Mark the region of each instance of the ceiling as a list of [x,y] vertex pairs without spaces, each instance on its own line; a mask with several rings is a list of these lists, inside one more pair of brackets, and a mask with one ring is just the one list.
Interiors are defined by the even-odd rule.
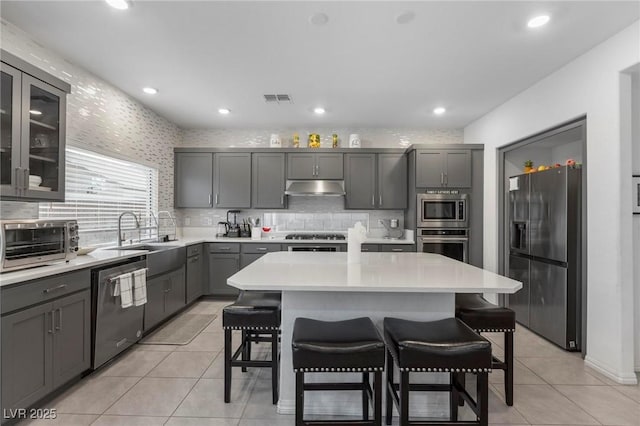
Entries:
[[[293,2],[135,1],[128,11],[115,10],[102,1],[2,1],[2,17],[32,35],[37,41],[116,86],[182,128],[249,127],[367,127],[460,128],[473,121],[640,18],[637,1],[513,2]],[[526,22],[540,12],[552,16],[549,24],[535,30],[527,28]],[[264,103],[263,94],[290,94],[293,104]],[[329,19],[325,26],[312,25],[308,18],[317,13],[325,13]],[[397,24],[396,17],[408,10],[416,15],[408,24]],[[153,86],[160,91],[154,96],[142,93],[142,87]],[[442,117],[433,114],[436,105],[448,108]],[[312,112],[315,106],[323,106],[327,112],[320,117]],[[216,111],[223,106],[232,110],[226,117]]]

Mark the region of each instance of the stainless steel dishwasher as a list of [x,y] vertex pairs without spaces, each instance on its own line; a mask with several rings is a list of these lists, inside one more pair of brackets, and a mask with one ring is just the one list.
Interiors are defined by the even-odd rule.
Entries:
[[119,297],[113,295],[114,278],[122,274],[148,267],[145,257],[138,256],[116,265],[111,264],[105,267],[92,270],[92,286],[95,317],[93,318],[92,339],[93,343],[92,354],[92,368],[96,369],[138,341],[142,335],[143,329],[144,306],[133,306],[123,309]]

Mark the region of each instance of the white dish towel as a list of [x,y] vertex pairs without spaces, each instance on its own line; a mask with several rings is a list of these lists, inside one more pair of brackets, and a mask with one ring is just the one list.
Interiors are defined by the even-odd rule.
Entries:
[[146,269],[140,269],[132,272],[133,278],[133,304],[138,307],[147,303],[146,280]]
[[132,287],[133,282],[133,278],[132,273],[126,273],[113,278],[114,282],[114,286],[113,293],[114,296],[120,296],[121,306],[123,308],[127,308],[133,306]]

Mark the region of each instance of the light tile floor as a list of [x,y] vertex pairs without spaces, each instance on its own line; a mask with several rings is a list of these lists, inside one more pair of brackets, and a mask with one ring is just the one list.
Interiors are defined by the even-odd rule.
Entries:
[[[184,346],[138,345],[108,366],[85,378],[42,408],[56,408],[59,416],[54,420],[31,421],[29,425],[92,425],[249,426],[288,426],[294,424],[293,416],[278,415],[271,401],[271,389],[268,369],[251,369],[245,374],[234,368],[231,405],[223,402],[223,374],[221,308],[230,302],[205,300],[195,304],[189,311],[215,313],[219,316],[189,344]],[[503,401],[503,373],[497,370],[490,375],[489,423],[508,425],[640,425],[640,386],[620,386],[585,366],[578,354],[565,352],[520,326],[515,337],[516,368],[515,373],[515,404],[508,408]],[[494,353],[502,354],[502,335],[487,334],[494,344]],[[268,344],[256,350],[256,356],[268,358]],[[466,407],[461,412],[461,418],[468,418],[470,413]]]

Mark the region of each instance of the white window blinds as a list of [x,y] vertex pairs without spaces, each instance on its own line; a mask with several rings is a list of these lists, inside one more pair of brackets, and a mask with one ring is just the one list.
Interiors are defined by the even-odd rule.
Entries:
[[[145,226],[152,212],[157,212],[158,198],[158,173],[156,169],[143,165],[67,146],[66,153],[66,186],[65,203],[40,203],[39,212],[40,218],[77,219],[79,226],[80,244],[84,246],[112,242],[116,242],[118,218],[123,211],[133,211],[140,219],[140,226]],[[135,225],[128,215],[126,221],[123,220],[123,228],[130,229]]]

